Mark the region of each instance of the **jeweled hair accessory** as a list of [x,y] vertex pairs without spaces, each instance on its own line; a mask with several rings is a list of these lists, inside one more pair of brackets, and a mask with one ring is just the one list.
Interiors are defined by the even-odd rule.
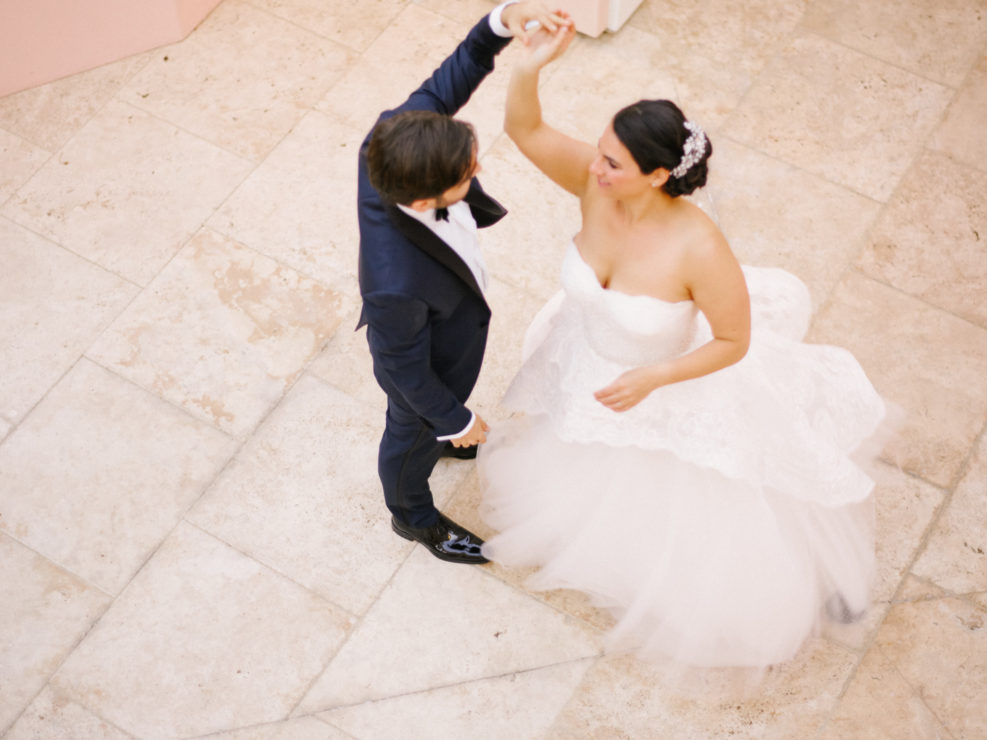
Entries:
[[691,132],[683,147],[683,156],[679,163],[669,174],[675,178],[681,178],[696,164],[702,159],[705,153],[707,142],[706,134],[699,125],[686,120],[683,125]]

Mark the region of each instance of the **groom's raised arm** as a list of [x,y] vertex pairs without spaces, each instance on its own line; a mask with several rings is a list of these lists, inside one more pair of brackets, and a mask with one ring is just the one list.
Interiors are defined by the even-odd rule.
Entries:
[[466,37],[421,86],[399,107],[384,114],[383,118],[407,110],[430,110],[451,116],[464,106],[485,77],[494,69],[494,57],[511,42],[512,35],[500,19],[506,4],[497,7],[474,26]]
[[524,28],[533,21],[554,29],[556,23],[569,23],[566,18],[547,10],[539,0],[510,0],[496,7],[473,27],[467,36],[433,73],[402,105],[385,113],[382,117],[387,117],[406,110],[430,110],[451,116],[464,106],[482,81],[494,68],[494,59],[510,42],[515,35],[526,35]]

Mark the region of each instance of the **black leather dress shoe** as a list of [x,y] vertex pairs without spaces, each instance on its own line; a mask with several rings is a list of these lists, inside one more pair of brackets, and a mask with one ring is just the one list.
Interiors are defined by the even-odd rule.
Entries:
[[392,528],[397,534],[406,539],[416,541],[424,546],[436,557],[450,562],[472,564],[481,564],[489,562],[481,553],[482,540],[474,534],[444,516],[440,513],[438,521],[430,527],[416,528],[405,525],[392,516]]
[[478,446],[476,445],[465,447],[457,447],[447,441],[439,457],[444,457],[458,459],[475,459],[477,455]]

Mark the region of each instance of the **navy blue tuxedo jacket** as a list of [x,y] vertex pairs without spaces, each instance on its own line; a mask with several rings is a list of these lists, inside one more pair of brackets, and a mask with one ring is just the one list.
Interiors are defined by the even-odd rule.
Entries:
[[[470,422],[470,412],[464,404],[476,381],[482,361],[490,316],[489,308],[469,268],[455,252],[423,224],[401,212],[396,206],[382,199],[369,182],[366,161],[369,133],[359,153],[358,213],[360,234],[359,281],[363,306],[358,328],[365,325],[376,378],[389,397],[415,412],[442,437],[463,431]],[[451,115],[460,109],[494,66],[494,57],[511,41],[492,32],[488,17],[484,17],[443,63],[400,107],[382,113],[378,121],[408,110],[429,110]],[[492,225],[506,214],[504,208],[486,194],[474,177],[466,199],[479,228]]]

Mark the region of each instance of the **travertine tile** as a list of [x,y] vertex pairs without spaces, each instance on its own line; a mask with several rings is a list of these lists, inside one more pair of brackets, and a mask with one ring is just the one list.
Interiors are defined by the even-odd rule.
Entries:
[[504,411],[499,408],[500,401],[521,364],[522,347],[525,330],[543,303],[522,290],[497,279],[492,279],[486,297],[492,311],[488,340],[480,375],[475,388],[467,404],[479,413],[489,423],[503,416]]
[[[367,134],[380,112],[400,105],[464,39],[471,28],[488,14],[492,6],[481,1],[473,14],[464,3],[428,10],[418,3],[410,3],[393,22],[360,57],[360,63],[352,66],[347,74],[324,98],[316,108]],[[471,123],[476,130],[480,155],[486,151],[503,130],[504,101],[511,68],[521,51],[519,43],[511,43],[495,59],[494,71],[488,75],[456,117]]]
[[944,590],[934,584],[930,583],[924,579],[920,579],[909,573],[902,582],[901,586],[894,599],[893,603],[901,603],[939,598],[947,595]]
[[416,5],[465,24],[473,24],[499,4],[496,0],[459,0],[453,4],[442,0],[411,0]]
[[713,138],[714,153],[710,161],[710,174],[707,188],[713,203],[713,214],[742,263],[783,268],[797,275],[808,286],[815,308],[823,304],[847,267],[859,252],[868,229],[881,206],[877,202],[797,168],[732,141],[725,137]]
[[794,40],[760,76],[727,124],[726,132],[743,143],[882,202],[886,200],[940,119],[953,93],[950,89],[834,43],[808,35]]
[[[482,157],[502,134],[507,90],[512,71],[524,51],[521,42],[513,41],[496,57],[494,71],[486,77],[465,106],[455,116],[473,125],[477,136],[479,153]],[[550,67],[543,72],[543,80],[549,80],[560,71],[558,67]],[[481,18],[483,14],[478,14],[466,23],[463,33]],[[444,51],[450,54],[453,50],[454,44]],[[480,180],[485,183],[485,173],[480,173]],[[405,96],[412,91],[413,87],[407,90]]]
[[1,209],[3,214],[111,271],[142,285],[150,281],[249,170],[251,164],[130,106],[111,101]]
[[139,288],[0,217],[0,255],[4,268],[0,273],[0,376],[0,412],[12,422],[21,419],[69,368],[112,320],[137,294]]
[[209,735],[209,740],[354,740],[351,736],[314,717],[285,720],[285,721],[235,730],[227,733],[221,733]]
[[952,737],[914,689],[882,654],[879,648],[870,650],[858,668],[834,715],[819,738],[826,740],[887,740],[891,738],[911,738],[927,740],[945,740]]
[[982,429],[987,408],[987,387],[983,382],[983,369],[987,364],[987,331],[860,275],[850,273],[833,293],[832,301],[816,318],[809,335],[810,341],[844,346],[855,355],[880,393],[903,408],[906,414],[899,433],[885,450],[886,457],[938,486],[951,486],[973,442]]
[[509,737],[521,740],[541,738],[583,677],[593,659],[585,659],[569,663],[412,694],[332,710],[319,716],[341,728],[355,738],[370,740],[442,739],[452,737],[498,740]]
[[0,206],[12,196],[18,188],[26,182],[50,157],[50,153],[31,144],[25,139],[0,129],[0,160],[3,164],[0,174]]
[[652,737],[656,728],[660,728],[661,736],[672,738],[712,738],[745,737],[789,739],[813,737],[837,701],[839,694],[857,659],[855,654],[821,641],[813,641],[792,661],[776,668],[765,676],[764,683],[746,697],[730,687],[731,673],[721,671],[707,671],[700,678],[702,690],[690,686],[688,694],[667,686],[664,671],[626,656],[608,657],[597,662],[545,737],[560,740],[575,738],[616,738],[623,740]]
[[466,35],[471,25],[460,24],[410,3],[363,53],[358,64],[352,65],[340,81],[331,88],[316,108],[331,115],[358,131],[368,132],[381,111],[398,106],[421,84]]
[[56,152],[114,97],[127,81],[147,65],[158,52],[154,51],[131,56],[121,60],[0,98],[0,126],[51,153]]
[[[377,473],[377,455],[384,414],[371,414],[369,408],[312,377],[301,379],[188,517],[192,521],[237,548],[351,612],[364,614],[407,556],[411,546],[392,532]],[[430,483],[439,507],[469,472],[469,463],[438,466]]]
[[356,293],[358,233],[356,209],[356,163],[361,134],[321,113],[310,112],[207,222],[209,226],[252,248],[326,284],[348,285]]
[[42,740],[56,737],[60,740],[89,740],[96,738],[103,740],[129,740],[132,736],[95,715],[83,706],[46,687],[10,728],[4,736],[5,740]]
[[914,555],[922,543],[923,537],[945,496],[944,492],[894,467],[884,464],[875,464],[870,472],[876,482],[874,494],[875,506],[875,547],[876,571],[871,593],[871,606],[867,614],[860,622],[849,624],[826,622],[824,629],[824,635],[856,650],[864,647],[873,631],[882,621]]
[[376,417],[382,425],[386,406],[386,397],[374,378],[372,361],[366,337],[366,329],[355,330],[359,316],[358,309],[342,320],[339,328],[323,351],[309,367],[309,372],[334,386],[352,398],[359,400],[378,410]]
[[[884,465],[878,475],[876,604],[861,624],[832,628],[749,697],[722,702],[714,690],[684,697],[665,688],[663,671],[612,655],[590,670],[553,729],[544,730],[586,664],[612,620],[577,591],[526,592],[524,570],[446,565],[389,532],[373,458],[383,423],[383,396],[373,379],[364,333],[353,331],[358,311],[353,150],[378,113],[401,102],[497,0],[228,0],[187,41],[0,100],[0,361],[0,522],[10,474],[34,465],[42,494],[83,477],[83,502],[66,501],[50,521],[66,522],[82,505],[87,557],[101,551],[96,522],[109,521],[113,557],[132,558],[135,540],[162,536],[151,508],[129,449],[189,458],[202,433],[223,436],[119,378],[127,377],[244,439],[240,452],[161,550],[151,558],[51,684],[43,686],[110,598],[0,533],[0,733],[13,738],[99,737],[342,738],[365,740],[458,728],[479,736],[581,738],[974,738],[985,734],[984,590],[953,592],[981,580],[970,545],[983,514],[971,493],[982,481],[987,354],[977,234],[983,235],[979,174],[987,169],[987,71],[980,0],[878,2],[856,6],[837,0],[645,1],[620,32],[580,39],[541,75],[545,119],[592,145],[616,109],[643,96],[670,97],[709,131],[715,148],[710,185],[696,199],[718,217],[742,260],[788,268],[808,283],[821,314],[811,338],[851,348],[882,392],[906,407],[910,426],[884,457],[904,460],[907,473]],[[515,354],[533,310],[556,291],[563,248],[579,227],[578,204],[525,161],[501,132],[506,81],[523,48],[514,41],[460,116],[478,127],[484,186],[512,212],[480,237],[492,272],[493,323],[485,366],[472,401],[495,424],[495,402],[518,365]],[[442,460],[432,481],[442,509],[483,536],[480,487],[473,462]],[[138,293],[136,283],[150,286],[96,349],[112,370],[90,395],[65,393],[73,378],[102,373],[80,357]],[[11,659],[4,642],[23,628],[41,651]],[[359,630],[337,656],[351,622],[326,595],[363,614]],[[115,466],[125,474],[96,496],[96,473]],[[80,464],[83,432],[92,427],[92,447],[111,441]],[[332,579],[335,553],[351,570],[350,584]],[[903,573],[920,541],[928,546],[911,573]],[[135,502],[114,495],[137,478]],[[167,419],[160,442],[148,431],[159,417]],[[377,550],[356,563],[348,559],[369,543]],[[917,188],[938,194],[932,211]],[[312,709],[295,708],[312,689]],[[404,562],[389,585],[382,574]],[[61,531],[43,546],[63,547]]]
[[987,55],[984,55],[978,62],[952,101],[941,126],[935,131],[930,143],[931,148],[947,154],[964,163],[984,170],[987,159],[987,138],[983,134],[983,123],[987,118]]
[[208,229],[198,233],[152,284],[106,332],[88,354],[92,358],[204,420],[238,436],[252,429],[331,336],[345,310],[338,293]]
[[808,4],[807,0],[753,0],[738,6],[728,0],[710,0],[701,4],[691,3],[686,0],[646,0],[628,20],[629,25],[655,35],[667,58],[682,58],[698,49],[720,65],[740,68],[749,76],[755,76],[784,44],[799,22]]
[[874,496],[876,503],[876,549],[877,571],[872,595],[874,599],[884,602],[891,600],[906,575],[907,567],[921,544],[924,535],[943,502],[945,495],[943,491],[890,465],[878,464],[871,472],[876,481]]
[[256,161],[264,157],[341,76],[353,58],[352,52],[297,25],[289,23],[251,5],[245,0],[225,0],[194,33],[181,43],[169,47],[131,81],[119,98],[241,156]]
[[564,252],[573,235],[579,231],[581,220],[578,200],[551,182],[524,157],[507,137],[501,137],[483,158],[484,171],[482,175],[485,190],[500,201],[508,210],[507,216],[495,225],[480,232],[480,243],[491,275],[544,301],[556,293],[559,288],[559,272]]
[[61,380],[0,449],[0,507],[4,511],[0,527],[39,552],[111,594],[118,594],[232,454],[233,442],[228,437],[84,358]]
[[[108,596],[0,532],[0,660],[0,731],[11,724],[48,680],[61,662],[111,602]],[[0,523],[6,519],[6,509],[4,505]]]
[[358,3],[327,3],[321,0],[250,0],[253,4],[275,15],[332,41],[358,51],[363,51],[383,32],[406,5],[409,0],[371,0]]
[[920,75],[954,87],[960,84],[987,41],[987,15],[980,4],[966,0],[944,0],[931,4],[922,0],[901,0],[895,3],[860,3],[843,0],[823,0],[808,4],[802,25],[804,29]]
[[954,492],[945,510],[938,520],[926,547],[912,568],[913,573],[955,593],[963,593],[987,590],[987,500],[984,495],[987,485],[987,437],[982,437],[966,473]]
[[127,732],[142,737],[170,737],[195,735],[282,720],[341,643],[351,626],[347,617],[326,602],[190,525],[181,524],[52,679],[53,689],[86,706]]
[[939,153],[926,151],[916,160],[870,232],[865,249],[857,265],[870,276],[987,328],[987,301],[984,296],[987,283],[987,172],[962,165]]
[[476,567],[440,562],[418,546],[295,711],[308,713],[518,672],[595,655],[598,648],[587,630],[570,619],[508,587]]
[[596,40],[578,38],[562,58],[546,68],[541,94],[545,121],[594,147],[606,126],[620,109],[641,99],[670,99],[680,107],[688,118],[695,120],[710,132],[716,131],[734,109],[751,82],[737,65],[724,65],[703,55],[707,48],[693,49],[680,55],[672,54],[653,36],[631,26],[626,26],[616,33],[606,34]]
[[978,738],[987,733],[987,632],[984,628],[987,612],[956,599],[942,599],[897,605],[892,608],[873,644],[895,668],[952,735],[957,738]]

